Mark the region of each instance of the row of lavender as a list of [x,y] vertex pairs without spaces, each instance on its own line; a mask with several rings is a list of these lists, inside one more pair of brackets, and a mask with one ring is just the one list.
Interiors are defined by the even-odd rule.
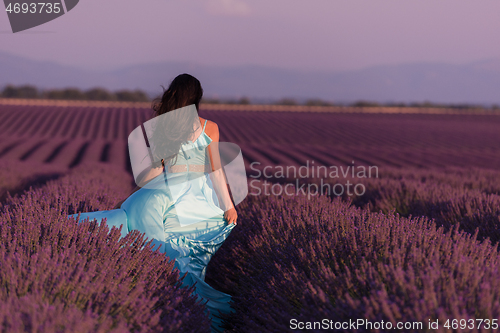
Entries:
[[[235,142],[241,146],[247,167],[254,161],[261,167],[268,165],[303,165],[309,161],[324,165],[349,165],[353,160],[357,164],[402,167],[439,167],[450,165],[465,167],[500,168],[500,119],[499,115],[379,114],[224,111],[205,111],[201,109],[200,115],[216,122],[221,130],[221,141]],[[29,106],[3,105],[0,109],[0,158],[14,160],[74,167],[85,162],[108,162],[130,171],[127,144],[128,134],[137,126],[151,117],[151,109]]]
[[[500,315],[499,253],[489,242],[479,242],[471,235],[454,229],[447,233],[426,218],[405,218],[398,215],[384,215],[357,209],[339,200],[332,202],[325,197],[307,200],[303,197],[274,197],[268,201],[257,198],[248,202],[242,210],[242,226],[214,260],[209,272],[210,282],[218,288],[234,293],[236,313],[230,320],[233,332],[284,332],[294,328],[337,329],[348,332],[447,332],[456,327],[452,320],[461,321],[463,332],[490,332]],[[484,322],[478,327],[479,319],[488,319],[488,325]],[[439,326],[428,326],[437,321]]]
[[74,169],[71,173],[56,180],[50,180],[44,186],[29,190],[20,196],[10,197],[0,207],[0,331],[5,332],[79,332],[83,333],[94,332],[208,332],[210,325],[204,307],[191,295],[192,290],[180,287],[178,271],[173,271],[173,262],[157,251],[136,231],[119,241],[120,232],[115,228],[110,231],[106,225],[92,222],[78,224],[73,220],[68,220],[66,215],[76,212],[109,209],[130,192],[131,180],[128,174],[106,165],[97,164]]
[[[280,196],[261,188],[260,195],[250,196],[240,207],[242,226],[214,258],[209,270],[210,283],[225,291],[236,293],[235,301],[236,315],[229,319],[233,332],[274,332],[321,323],[314,331],[336,328],[335,324],[357,322],[356,331],[392,331],[445,332],[455,328],[468,332],[485,332],[498,331],[500,286],[498,242],[500,238],[500,172],[491,170],[454,168],[429,170],[413,169],[407,170],[386,168],[375,178],[311,179],[300,179],[298,185],[310,189],[321,184],[363,184],[365,195],[331,195],[315,196],[310,192],[286,195],[285,186],[294,184],[294,179],[275,179],[283,192]],[[394,329],[399,321],[404,329]],[[354,331],[350,325],[343,331]]]
[[[325,186],[325,193],[331,197],[341,197],[345,200],[351,201],[353,205],[375,212],[381,212],[388,214],[394,212],[406,217],[417,217],[422,216],[432,219],[437,226],[442,226],[446,231],[456,227],[470,234],[476,234],[479,240],[489,239],[494,243],[500,242],[500,171],[484,169],[470,168],[464,169],[452,167],[441,169],[409,169],[381,168],[378,178],[361,178],[353,177],[333,179],[322,179],[318,178],[300,179],[299,183],[305,186],[317,185],[319,191],[321,186]],[[350,193],[346,190],[340,195],[340,189],[348,189],[345,185],[349,180],[351,187]],[[333,189],[337,185],[336,191],[326,192],[329,188]],[[354,186],[358,186],[355,192]]]
[[[488,240],[484,225],[494,229],[500,182],[500,174],[493,171],[456,169],[452,171],[387,171],[378,179],[366,180],[366,196],[349,198],[358,208],[343,199],[324,196],[249,196],[238,208],[240,219],[237,227],[209,265],[206,282],[234,296],[235,315],[227,319],[228,330],[236,332],[282,332],[302,323],[317,322],[328,323],[356,321],[358,331],[370,331],[367,321],[380,331],[388,330],[387,323],[408,322],[418,326],[394,331],[445,332],[447,319],[466,320],[465,332],[491,331],[494,319],[500,317],[499,252]],[[139,235],[131,234],[126,242],[118,242],[118,233],[91,223],[78,226],[64,217],[70,212],[109,209],[131,189],[130,176],[103,165],[95,165],[87,168],[79,167],[69,174],[7,201],[0,210],[0,327],[7,327],[9,332],[43,331],[74,332],[156,332],[165,331],[208,332],[209,326],[202,306],[194,301],[188,291],[179,287],[177,276],[168,260],[147,248]],[[471,218],[470,223],[480,229],[469,234],[460,223]],[[437,331],[428,327],[437,320],[439,324]],[[490,319],[478,328],[479,319]],[[423,209],[420,214],[413,214],[417,207]],[[404,217],[403,215],[428,215],[420,217]],[[449,228],[437,228],[447,222]],[[450,204],[449,212],[441,209]]]

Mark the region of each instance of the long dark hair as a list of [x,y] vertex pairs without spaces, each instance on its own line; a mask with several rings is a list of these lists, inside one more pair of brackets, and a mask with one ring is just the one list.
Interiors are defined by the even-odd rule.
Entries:
[[[180,147],[185,142],[194,134],[196,130],[193,125],[197,122],[198,113],[184,112],[177,112],[165,117],[160,117],[153,132],[155,145],[151,147],[153,156],[156,162],[152,164],[154,168],[161,166],[161,158],[166,165],[169,161],[175,160],[171,164],[175,164]],[[162,97],[153,101],[152,109],[154,113],[153,116],[156,117],[177,109],[194,104],[199,111],[199,104],[203,95],[203,90],[198,79],[188,74],[184,73],[176,77],[170,84],[167,90],[164,89]]]

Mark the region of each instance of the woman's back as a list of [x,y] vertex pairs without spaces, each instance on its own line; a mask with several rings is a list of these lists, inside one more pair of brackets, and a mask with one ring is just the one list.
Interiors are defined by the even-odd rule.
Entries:
[[[231,210],[221,209],[214,185],[223,196],[221,202],[232,206],[225,182],[221,176],[221,168],[217,144],[219,137],[217,125],[192,113],[174,112],[180,108],[195,105],[197,110],[202,94],[202,90],[198,80],[184,73],[174,79],[155,110],[156,116],[169,115],[177,121],[163,121],[169,117],[160,117],[160,121],[148,128],[153,130],[152,138],[161,140],[143,140],[152,142],[154,148],[145,153],[146,157],[151,157],[151,168],[145,176],[143,170],[135,175],[146,181],[140,185],[146,185],[132,193],[121,205],[119,209],[81,214],[83,218],[107,218],[109,227],[123,225],[122,236],[133,230],[140,230],[162,252],[175,261],[175,267],[181,271],[180,277],[186,274],[182,282],[186,286],[195,286],[195,293],[205,302],[212,321],[212,331],[221,332],[221,319],[216,315],[220,312],[227,314],[231,312],[229,304],[230,296],[214,289],[204,282],[206,269],[211,258],[227,238],[235,225],[237,217],[233,206]],[[195,131],[191,141],[186,139],[188,134],[193,132],[193,125],[199,118],[201,132]],[[168,156],[167,163],[163,163],[166,150],[175,157]],[[143,128],[136,133],[138,138],[147,130]],[[161,159],[163,167],[155,167]],[[140,156],[138,161],[144,161],[144,156]]]
[[193,141],[189,140],[186,143],[182,144],[173,164],[170,160],[167,166],[166,172],[172,173],[179,172],[205,172],[209,173],[211,169],[210,159],[208,151],[208,147],[213,140],[208,135],[206,132],[206,126],[209,121],[205,119],[201,131]]

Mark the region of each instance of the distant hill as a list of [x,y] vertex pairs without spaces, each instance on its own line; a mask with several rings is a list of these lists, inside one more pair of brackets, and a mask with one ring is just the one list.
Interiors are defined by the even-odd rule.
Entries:
[[417,102],[428,101],[440,103],[471,103],[500,104],[500,59],[487,60],[464,65],[455,65],[440,63],[422,63],[376,66],[354,71],[330,72],[309,72],[261,66],[221,67],[179,62],[140,64],[107,71],[92,71],[60,65],[52,62],[35,61],[0,52],[0,87],[10,83],[15,85],[32,84],[41,88],[59,88],[71,86],[86,89],[98,86],[111,90],[126,89],[142,89],[154,96],[162,91],[160,85],[167,86],[170,80],[178,74],[186,72],[198,77],[202,83],[206,96],[237,97],[245,96],[256,99],[276,99],[290,97],[300,100],[308,98],[319,98],[335,102],[350,102],[360,100],[367,100],[379,102]]

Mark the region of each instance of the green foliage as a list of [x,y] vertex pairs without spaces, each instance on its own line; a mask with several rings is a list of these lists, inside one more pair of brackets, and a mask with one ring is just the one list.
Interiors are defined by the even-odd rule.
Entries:
[[[85,91],[72,87],[61,89],[56,89],[40,90],[34,86],[30,85],[15,86],[13,85],[6,85],[0,94],[0,97],[7,98],[20,98],[24,99],[37,98],[64,100],[81,100],[106,101],[148,102],[152,100],[144,91],[137,89],[132,91],[124,89],[113,92],[101,87],[96,87]],[[493,104],[488,107],[483,105],[467,103],[439,103],[427,101],[419,102],[390,102],[382,103],[374,101],[365,100],[361,100],[348,104],[340,104],[318,98],[310,98],[301,103],[296,99],[289,97],[285,97],[270,103],[277,105],[286,105],[325,106],[348,105],[354,107],[403,107],[426,108],[442,108],[465,109],[481,109],[488,108],[492,110],[500,110],[499,104]],[[202,98],[201,103],[206,104],[236,104],[240,105],[261,104],[255,103],[246,95],[238,99],[221,99],[217,97],[206,97]]]
[[201,103],[208,104],[220,104],[221,102],[221,100],[217,98],[209,98],[203,97],[201,101]]
[[378,107],[382,106],[382,105],[376,102],[361,100],[352,104],[352,106],[357,107]]
[[17,87],[16,87],[12,85],[7,85],[3,90],[1,96],[7,98],[38,98],[39,96],[39,92],[36,87],[29,85],[25,85]]
[[244,104],[246,105],[251,104],[250,101],[251,100],[247,97],[243,97],[239,99],[239,104]]
[[322,99],[308,99],[305,104],[305,105],[310,106],[329,106],[333,105],[333,103],[321,100]]
[[113,101],[117,99],[117,98],[116,94],[111,93],[107,90],[103,88],[94,88],[85,92],[86,99],[90,100],[109,101]]
[[62,89],[50,89],[42,91],[31,85],[16,86],[12,85],[7,85],[1,92],[0,97],[7,98],[19,98],[23,99],[30,98],[36,98],[60,100],[81,100],[104,101],[118,101],[141,102],[147,102],[151,100],[144,91],[138,89],[133,91],[127,90],[120,90],[115,92],[111,92],[104,88],[98,87],[83,91],[75,87],[70,87]]
[[145,92],[144,92],[140,90],[131,91],[125,90],[120,90],[115,93],[117,98],[117,100],[121,101],[142,102],[146,102],[150,101],[150,99]]
[[87,99],[84,93],[82,92],[77,88],[65,88],[67,89],[58,90],[54,89],[54,90],[45,91],[43,95],[44,97],[48,99],[67,100],[83,100]]
[[291,98],[283,98],[276,102],[275,104],[282,105],[297,105],[299,104],[295,99]]

